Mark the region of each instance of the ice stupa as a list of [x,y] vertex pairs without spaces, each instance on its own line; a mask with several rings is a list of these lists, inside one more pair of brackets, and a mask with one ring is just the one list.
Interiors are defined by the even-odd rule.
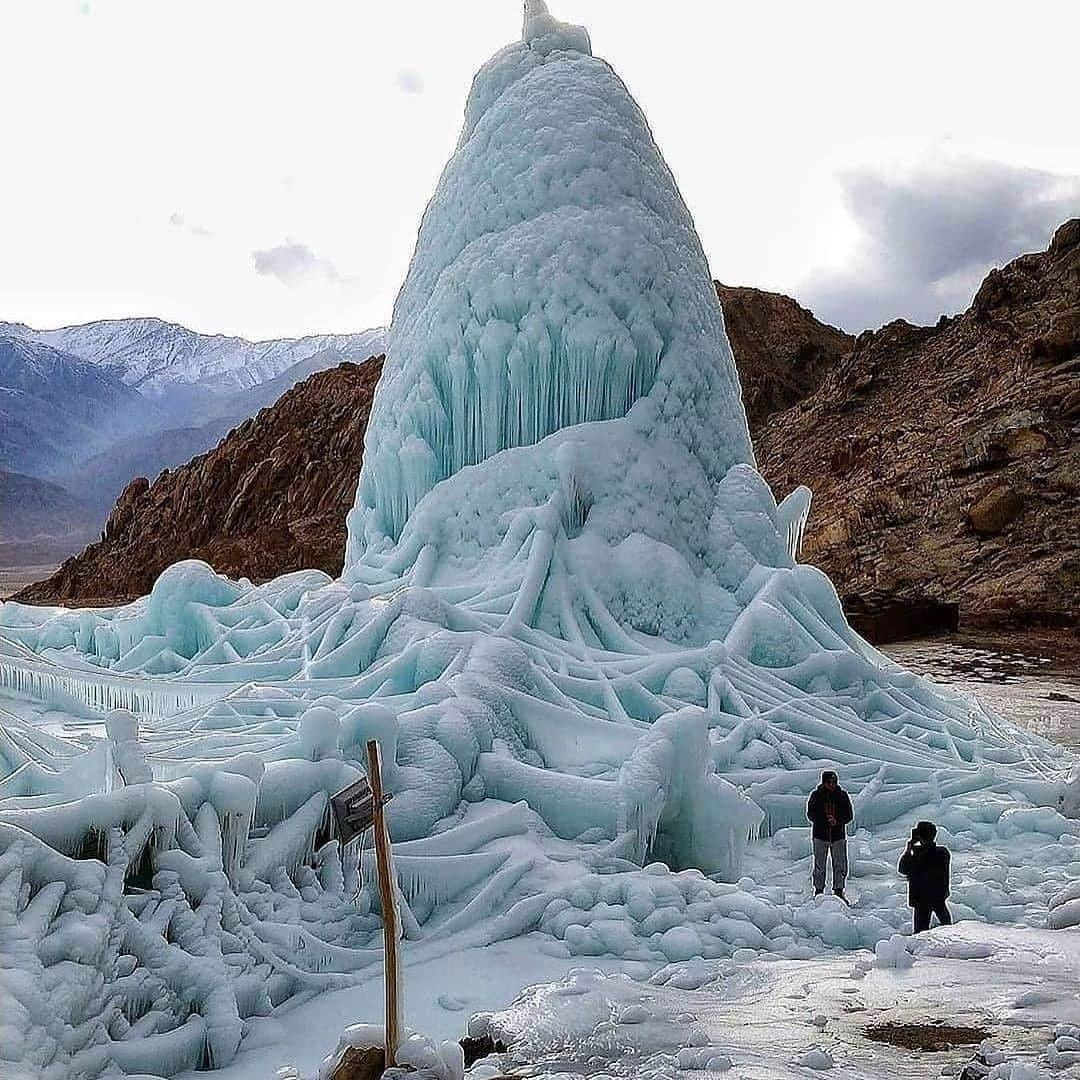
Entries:
[[[570,483],[587,463],[609,539],[624,539],[641,508],[678,502],[656,494],[656,483],[710,492],[735,463],[754,463],[736,373],[706,262],[690,216],[641,112],[611,68],[591,55],[586,31],[557,23],[537,6],[527,14],[524,40],[500,52],[478,74],[466,111],[464,131],[423,218],[412,263],[394,308],[392,348],[367,432],[365,467],[350,528],[349,565],[361,561],[363,552],[398,540],[415,508],[438,483],[503,451],[567,432],[530,455],[517,455],[513,467],[536,476],[536,494],[554,489],[544,470]],[[697,505],[698,523],[679,520],[653,531],[694,559],[705,552],[709,507]]]
[[188,561],[165,571],[148,597],[117,609],[73,611],[0,605],[0,1062],[46,1077],[177,1071],[231,1060],[249,1021],[301,993],[348,985],[379,959],[379,918],[356,844],[341,848],[328,832],[328,795],[360,775],[366,738],[382,744],[405,931],[421,951],[539,931],[576,956],[605,952],[646,961],[795,948],[798,935],[867,945],[895,930],[878,916],[836,916],[849,931],[795,916],[775,889],[738,881],[750,841],[797,824],[819,768],[841,766],[862,827],[885,826],[918,807],[982,799],[1023,809],[1010,835],[1073,829],[1058,813],[1068,786],[1060,751],[888,662],[850,629],[827,577],[796,560],[810,494],[799,488],[778,504],[756,471],[724,323],[693,223],[637,105],[581,28],[564,25],[530,1],[522,39],[497,53],[475,76],[461,137],[427,209],[392,321],[384,375],[374,404],[342,578],[304,571],[256,587]]

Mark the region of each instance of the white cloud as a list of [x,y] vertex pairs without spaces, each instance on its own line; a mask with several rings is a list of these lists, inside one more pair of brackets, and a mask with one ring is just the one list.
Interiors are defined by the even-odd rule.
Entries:
[[396,82],[399,89],[404,93],[414,95],[418,95],[424,92],[424,83],[422,77],[419,72],[413,69],[403,69],[398,71],[396,78]]
[[294,288],[313,280],[321,279],[337,282],[341,280],[341,275],[330,261],[319,257],[305,244],[290,240],[276,246],[252,252],[254,268],[257,274],[273,276],[287,286]]
[[860,234],[854,250],[841,269],[816,273],[800,292],[819,317],[853,331],[877,326],[898,317],[925,324],[966,308],[985,273],[1023,253],[1045,248],[1057,224],[1080,213],[1080,179],[991,161],[968,159],[948,159],[920,166],[903,176],[867,170],[849,171],[840,177],[846,207]]

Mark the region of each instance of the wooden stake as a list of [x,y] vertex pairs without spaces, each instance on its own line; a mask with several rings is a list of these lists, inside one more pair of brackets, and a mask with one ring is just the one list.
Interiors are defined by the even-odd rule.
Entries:
[[372,792],[374,805],[374,833],[378,882],[384,927],[385,1048],[385,1067],[389,1068],[395,1065],[401,1025],[397,950],[399,927],[389,836],[383,808],[383,791],[381,779],[379,746],[376,740],[368,740],[367,745],[368,781]]

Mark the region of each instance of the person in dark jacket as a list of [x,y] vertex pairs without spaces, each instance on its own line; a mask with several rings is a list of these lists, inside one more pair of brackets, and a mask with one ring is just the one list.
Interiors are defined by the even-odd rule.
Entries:
[[827,861],[831,856],[833,893],[841,899],[846,900],[844,890],[848,867],[847,857],[846,826],[853,820],[853,810],[849,795],[839,786],[837,773],[825,770],[822,775],[820,784],[810,796],[806,812],[808,820],[812,823],[813,863],[813,884],[815,895],[823,894],[825,886]]
[[936,844],[937,827],[930,821],[920,821],[913,830],[904,852],[899,861],[898,872],[908,879],[908,904],[913,910],[913,927],[916,934],[929,929],[932,913],[937,915],[940,925],[951,925],[952,919],[946,901],[950,891],[950,851]]

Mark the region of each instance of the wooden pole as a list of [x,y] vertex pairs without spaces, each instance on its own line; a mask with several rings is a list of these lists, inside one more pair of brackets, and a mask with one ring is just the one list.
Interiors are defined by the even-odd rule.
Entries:
[[400,1036],[400,1009],[398,959],[397,950],[399,931],[398,913],[391,860],[390,841],[383,808],[383,791],[381,777],[379,747],[376,740],[368,740],[367,745],[368,781],[372,792],[374,807],[374,834],[378,882],[384,929],[385,1049],[385,1067],[389,1068],[395,1065]]

